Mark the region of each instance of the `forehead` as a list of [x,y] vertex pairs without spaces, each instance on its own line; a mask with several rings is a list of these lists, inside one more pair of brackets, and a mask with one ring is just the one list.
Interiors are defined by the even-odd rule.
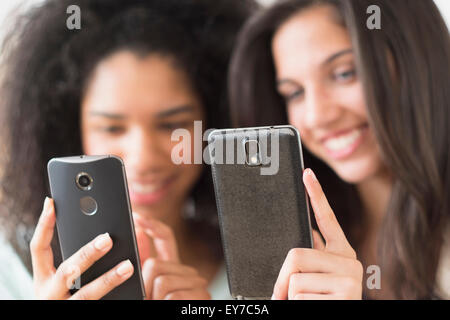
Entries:
[[83,105],[88,108],[92,107],[118,111],[122,109],[129,111],[135,108],[144,108],[148,111],[158,111],[176,105],[197,102],[197,98],[187,74],[177,66],[172,58],[164,56],[153,54],[144,57],[140,57],[129,51],[124,51],[113,54],[101,61],[95,69],[87,85],[83,101]]
[[302,65],[306,66],[316,66],[338,51],[351,47],[351,42],[349,34],[346,28],[340,24],[337,15],[336,9],[329,5],[321,5],[302,10],[284,22],[275,33],[272,42],[272,50],[278,71],[280,68],[284,71],[285,66]]

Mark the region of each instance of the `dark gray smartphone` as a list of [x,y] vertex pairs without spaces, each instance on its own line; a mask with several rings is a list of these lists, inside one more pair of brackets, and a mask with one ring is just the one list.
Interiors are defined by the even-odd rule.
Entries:
[[126,299],[141,300],[146,296],[142,279],[139,255],[135,235],[124,165],[120,158],[112,155],[100,156],[81,156],[54,158],[48,162],[48,172],[51,194],[55,205],[57,230],[63,259],[65,260],[98,235],[108,232],[113,241],[113,248],[79,277],[78,281],[81,287],[97,278],[124,260],[129,259],[134,266],[134,273],[130,278],[103,297],[104,300],[119,299]]
[[299,132],[293,126],[273,126],[266,127],[214,130],[208,135],[208,146],[223,245],[226,263],[230,293],[236,299],[268,299],[272,296],[273,288],[282,265],[290,249],[299,247],[312,248],[313,244],[310,218],[309,201],[302,180],[303,162]]

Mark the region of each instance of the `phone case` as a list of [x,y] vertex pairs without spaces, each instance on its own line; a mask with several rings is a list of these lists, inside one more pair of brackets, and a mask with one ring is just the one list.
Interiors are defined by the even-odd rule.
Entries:
[[[103,297],[104,300],[119,299],[143,299],[145,295],[141,272],[139,256],[134,230],[134,226],[129,198],[124,165],[120,158],[113,156],[73,156],[75,157],[53,158],[48,163],[48,172],[51,194],[55,204],[57,229],[59,238],[62,256],[64,260],[71,256],[83,246],[102,233],[108,232],[113,240],[113,246],[111,250],[80,276],[79,283],[81,287],[97,278],[124,260],[129,259],[134,267],[134,273],[130,278]],[[77,182],[77,175],[87,173],[92,179],[89,187],[81,189]]]
[[[268,299],[272,296],[273,288],[282,265],[290,249],[301,247],[312,248],[313,243],[309,213],[309,201],[302,182],[303,164],[299,132],[293,126],[273,126],[269,127],[213,130],[208,137],[210,158],[224,252],[231,295],[236,299]],[[279,142],[279,160],[278,171],[271,175],[261,175],[261,167],[268,167],[270,156],[274,155],[276,149],[272,147],[272,140],[277,137]],[[259,144],[259,155],[254,159],[261,165],[249,165],[245,144],[250,140],[256,140]],[[234,164],[226,164],[226,151],[234,150]],[[212,142],[223,146],[224,154],[219,154],[215,148],[210,148]],[[244,153],[245,163],[238,163],[239,152]],[[248,131],[255,132],[259,135],[249,137]],[[223,163],[217,163],[218,157]]]

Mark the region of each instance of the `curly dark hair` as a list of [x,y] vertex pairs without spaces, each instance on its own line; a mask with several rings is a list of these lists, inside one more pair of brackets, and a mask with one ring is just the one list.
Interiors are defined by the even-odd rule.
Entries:
[[[126,49],[140,55],[155,53],[171,56],[188,75],[205,108],[208,127],[219,128],[228,126],[226,75],[232,48],[239,28],[257,6],[252,0],[151,0],[48,0],[19,17],[14,29],[5,40],[3,45],[5,78],[2,84],[1,118],[6,129],[2,134],[5,139],[2,162],[1,197],[0,217],[8,239],[19,254],[27,267],[31,269],[29,242],[41,210],[44,197],[48,192],[46,164],[51,157],[82,154],[80,128],[80,104],[88,77],[100,60],[119,50]],[[221,257],[220,235],[217,228],[215,204],[209,169],[204,171],[192,192],[196,210],[190,221],[194,226],[193,230],[211,244],[212,252]],[[78,5],[81,12],[81,30],[69,30],[65,24],[69,15],[66,11],[69,5]],[[55,256],[55,263],[61,260]]]

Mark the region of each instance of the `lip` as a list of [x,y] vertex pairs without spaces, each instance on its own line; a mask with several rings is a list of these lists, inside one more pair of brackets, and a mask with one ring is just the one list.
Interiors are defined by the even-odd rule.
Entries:
[[341,135],[344,135],[355,129],[360,129],[366,127],[368,127],[368,125],[369,124],[365,123],[364,124],[346,129],[339,130],[328,134],[323,135],[319,140],[322,143],[331,138],[333,138],[337,137]]
[[129,192],[130,200],[133,205],[150,205],[158,202],[162,200],[167,195],[176,177],[172,176],[165,179],[161,182],[161,186],[156,190],[151,192],[140,192],[136,191],[133,187],[134,183],[144,184],[152,183],[149,181],[135,180],[129,181]]
[[[335,160],[341,160],[347,158],[353,154],[359,147],[363,142],[365,138],[368,131],[368,123],[363,125],[344,130],[332,133],[321,139],[322,144],[329,157],[333,158]],[[349,133],[356,129],[360,129],[361,134],[352,144],[340,150],[332,150],[326,147],[325,142],[329,139],[338,137]]]

